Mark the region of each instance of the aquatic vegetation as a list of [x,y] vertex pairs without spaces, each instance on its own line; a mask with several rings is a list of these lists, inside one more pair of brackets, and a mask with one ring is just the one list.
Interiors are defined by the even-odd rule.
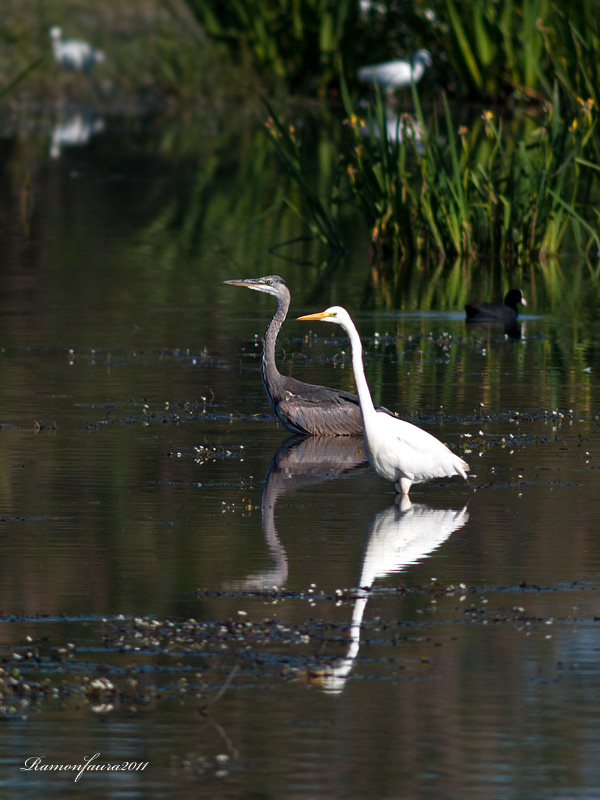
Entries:
[[588,97],[597,108],[600,102],[600,21],[597,6],[589,2],[580,2],[566,8],[557,3],[552,3],[553,13],[550,26],[539,26],[544,38],[545,48],[550,59],[553,71],[565,90],[566,96],[578,101]]
[[9,94],[31,73],[46,59],[43,55],[28,66],[22,70],[5,85],[0,87],[0,98],[3,98]]
[[[270,114],[266,127],[272,142],[282,162],[300,190],[302,198],[308,205],[312,219],[307,221],[311,230],[336,251],[340,252],[345,249],[339,234],[336,222],[337,212],[337,175],[332,173],[327,196],[310,182],[307,176],[296,128],[292,125],[286,125],[278,117],[271,106],[264,102]],[[301,217],[303,212],[298,211]]]
[[551,95],[556,71],[563,73],[566,84],[583,96],[582,87],[591,83],[598,70],[598,24],[596,6],[591,0],[583,0],[567,10],[552,0],[432,0],[426,4],[399,4],[386,0],[376,3],[294,0],[246,0],[225,4],[209,0],[185,0],[188,7],[217,51],[244,68],[253,67],[268,85],[283,83],[290,91],[321,95],[327,90],[336,90],[343,79],[352,83],[366,65],[387,61],[398,56],[405,58],[419,46],[433,53],[436,83],[454,95],[496,102],[518,97],[536,101]]
[[268,123],[278,152],[311,209],[321,237],[339,250],[341,243],[332,210],[349,197],[362,211],[370,230],[375,260],[392,256],[395,261],[422,255],[429,259],[462,256],[499,256],[513,263],[557,253],[564,244],[583,253],[600,248],[600,239],[589,216],[590,198],[598,192],[598,169],[592,162],[598,115],[593,104],[584,104],[577,118],[563,114],[560,90],[555,86],[553,97],[538,114],[526,113],[504,118],[487,109],[467,125],[457,125],[447,99],[443,97],[443,110],[427,117],[413,85],[415,115],[398,113],[395,128],[390,123],[389,110],[379,94],[362,117],[355,113],[349,93],[344,91],[347,138],[340,144],[338,184],[329,189],[330,200],[326,207],[303,173],[301,154],[295,132],[273,116]]
[[339,58],[351,44],[353,28],[351,20],[356,18],[355,4],[349,0],[321,0],[315,3],[308,0],[235,0],[229,3],[213,2],[209,0],[186,0],[187,4],[219,51],[243,63],[250,61],[268,81],[284,79],[290,90],[300,90],[320,94],[330,85],[339,72]]
[[545,75],[546,55],[542,30],[553,13],[552,3],[548,0],[508,0],[501,2],[443,0],[435,9],[439,22],[437,30],[439,48],[446,54],[453,71],[458,94],[499,100],[517,92],[528,97],[538,97],[540,84],[551,84]]
[[443,119],[435,113],[431,122],[426,119],[417,95],[414,91],[419,138],[414,135],[390,138],[383,124],[384,106],[379,98],[367,122],[370,135],[366,141],[355,114],[348,117],[353,143],[342,155],[353,196],[361,204],[371,228],[373,242],[380,251],[406,256],[435,251],[444,256],[499,255],[516,262],[542,253],[555,254],[569,231],[581,251],[600,244],[599,237],[578,208],[595,180],[595,171],[585,163],[586,146],[596,120],[576,126],[562,116],[558,91],[537,119],[525,114],[506,121],[487,110],[469,126],[455,126],[448,102],[444,98]]

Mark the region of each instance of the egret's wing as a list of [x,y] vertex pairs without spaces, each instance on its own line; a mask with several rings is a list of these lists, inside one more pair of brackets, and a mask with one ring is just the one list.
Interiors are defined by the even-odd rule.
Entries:
[[439,477],[450,476],[458,474],[466,479],[466,473],[469,469],[468,464],[461,458],[455,454],[441,441],[423,429],[403,420],[397,418],[391,419],[386,415],[382,416],[378,415],[377,419],[384,421],[385,426],[384,433],[390,440],[395,442],[398,449],[399,458],[406,466],[406,471],[414,474],[417,481],[420,476]]

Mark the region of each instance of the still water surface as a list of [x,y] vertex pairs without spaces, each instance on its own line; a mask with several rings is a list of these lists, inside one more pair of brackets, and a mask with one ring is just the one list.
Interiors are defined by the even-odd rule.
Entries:
[[[3,208],[6,249],[0,281],[0,449],[1,681],[0,778],[3,796],[171,797],[408,798],[594,798],[600,786],[599,621],[600,328],[596,317],[564,319],[531,302],[518,341],[493,328],[467,328],[460,309],[373,312],[361,308],[367,253],[359,247],[327,282],[318,270],[281,260],[264,248],[264,229],[229,251],[213,246],[217,233],[205,230],[199,246],[166,263],[165,252],[178,249],[183,236],[177,228],[148,233],[164,199],[151,197],[153,157],[123,161],[116,141],[63,157],[40,169],[35,206],[26,226],[13,206]],[[292,441],[270,415],[259,376],[260,337],[273,310],[272,299],[221,284],[223,279],[280,272],[292,287],[292,314],[281,335],[281,370],[305,380],[353,389],[348,346],[341,331],[292,321],[299,314],[343,302],[354,314],[365,344],[367,376],[377,401],[420,424],[464,454],[472,468],[470,482],[440,481],[412,488],[412,508],[395,506],[392,489],[365,465],[360,441]],[[149,762],[143,771],[85,774],[77,783],[69,772],[22,771],[27,758],[42,756],[47,764],[76,764],[97,752],[101,763]],[[175,174],[170,198],[189,190],[196,178]],[[166,167],[155,165],[164,186]]]

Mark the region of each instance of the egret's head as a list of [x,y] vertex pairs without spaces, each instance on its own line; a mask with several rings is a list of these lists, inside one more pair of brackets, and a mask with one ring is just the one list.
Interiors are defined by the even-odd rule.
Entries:
[[339,324],[343,324],[347,322],[349,318],[348,312],[342,307],[335,306],[329,308],[324,311],[312,314],[302,316],[296,319],[303,321],[318,321],[331,322]]
[[287,290],[287,284],[285,280],[279,276],[275,275],[271,275],[258,278],[253,278],[229,280],[223,282],[231,285],[241,286],[273,295],[278,297],[282,290]]
[[413,54],[412,59],[413,64],[421,63],[428,68],[432,67],[433,63],[432,57],[429,51],[425,49],[419,49]]
[[49,31],[50,35],[53,39],[60,39],[61,37],[61,28],[57,26],[53,26]]

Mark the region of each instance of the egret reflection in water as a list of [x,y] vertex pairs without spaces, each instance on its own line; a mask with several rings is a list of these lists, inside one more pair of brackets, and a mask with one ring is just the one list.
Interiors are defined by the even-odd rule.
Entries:
[[89,113],[77,113],[66,116],[56,123],[52,131],[50,153],[51,159],[59,159],[63,147],[83,146],[89,143],[94,135],[104,130],[105,125],[103,119],[96,119]]
[[416,149],[420,154],[424,151],[423,138],[423,130],[417,118],[407,113],[399,113],[396,109],[385,106],[385,131],[383,131],[377,119],[368,122],[363,120],[359,121],[359,129],[362,136],[369,139],[373,134],[376,139],[382,139],[384,135],[390,147],[407,140],[412,140]]
[[274,562],[273,566],[249,576],[242,580],[228,583],[226,588],[237,590],[263,590],[283,587],[287,581],[288,563],[286,552],[278,536],[275,521],[275,510],[278,499],[282,494],[290,493],[303,486],[319,483],[350,474],[358,470],[369,468],[362,440],[355,437],[291,437],[285,440],[278,448],[268,468],[261,494],[260,502],[262,531]]
[[350,624],[348,649],[345,656],[338,659],[331,665],[311,671],[311,679],[319,684],[327,693],[340,693],[343,688],[359,651],[362,620],[371,589],[375,581],[402,570],[428,556],[468,521],[469,516],[466,505],[460,510],[432,508],[421,504],[414,504],[405,496],[400,504],[395,503],[376,515],[369,527],[366,537],[357,595]]

